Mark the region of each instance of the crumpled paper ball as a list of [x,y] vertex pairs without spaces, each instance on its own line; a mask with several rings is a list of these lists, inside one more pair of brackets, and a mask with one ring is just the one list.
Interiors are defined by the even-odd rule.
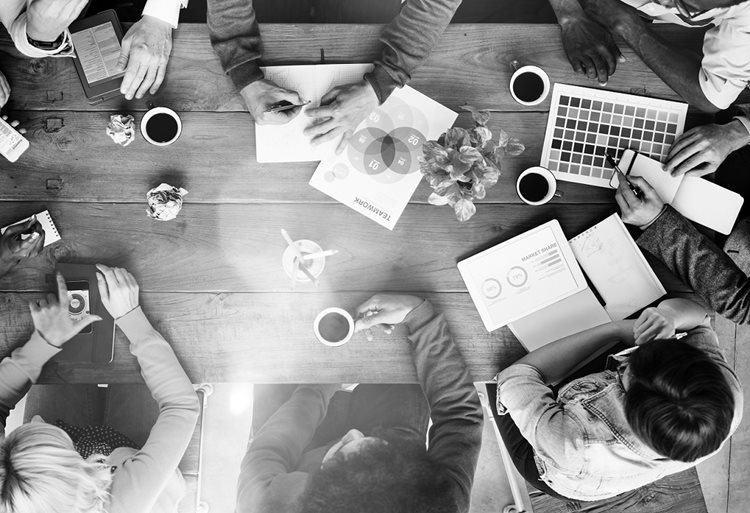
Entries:
[[118,114],[110,116],[110,121],[106,129],[107,135],[116,143],[124,147],[133,142],[135,138],[135,132],[134,117],[131,115],[125,115]]
[[159,186],[149,190],[146,196],[148,204],[147,215],[155,220],[166,221],[174,219],[182,208],[183,200],[183,196],[187,195],[188,191],[183,188],[172,186],[162,182]]

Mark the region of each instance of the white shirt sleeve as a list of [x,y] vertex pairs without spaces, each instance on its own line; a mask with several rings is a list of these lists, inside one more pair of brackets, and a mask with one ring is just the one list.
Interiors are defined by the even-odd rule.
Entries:
[[30,57],[41,58],[53,56],[54,57],[65,57],[72,56],[74,52],[70,39],[70,35],[67,29],[65,32],[65,36],[62,44],[57,49],[49,50],[44,50],[36,47],[30,44],[27,38],[26,30],[27,24],[27,13],[23,11],[11,24],[8,31],[17,49],[22,53]]
[[180,9],[187,7],[188,3],[188,0],[147,0],[146,4],[142,13],[143,16],[147,15],[155,17],[170,24],[175,30],[178,26]]
[[750,3],[737,5],[734,15],[723,19],[705,34],[703,48],[703,58],[699,72],[699,82],[702,90],[708,100],[720,109],[725,109],[737,98],[750,81]]
[[747,129],[748,133],[750,133],[750,119],[746,116],[737,116],[733,119],[736,119],[741,122],[746,129]]

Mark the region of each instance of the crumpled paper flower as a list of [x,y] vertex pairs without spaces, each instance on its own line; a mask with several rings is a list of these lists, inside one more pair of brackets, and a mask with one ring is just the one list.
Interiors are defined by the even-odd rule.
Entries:
[[149,190],[146,196],[148,204],[147,215],[155,220],[166,221],[174,219],[182,208],[183,200],[183,196],[187,195],[188,191],[183,188],[175,187],[162,182],[159,186]]
[[133,142],[135,138],[134,116],[130,115],[115,114],[110,116],[110,121],[106,129],[107,135],[116,143],[124,147]]

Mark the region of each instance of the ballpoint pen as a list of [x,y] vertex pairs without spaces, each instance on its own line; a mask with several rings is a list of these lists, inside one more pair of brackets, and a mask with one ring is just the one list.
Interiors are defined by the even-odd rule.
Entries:
[[628,180],[627,175],[623,173],[617,164],[611,156],[607,153],[605,153],[605,157],[607,161],[613,168],[626,182],[633,193],[639,199],[641,195],[641,191]]
[[281,105],[282,102],[272,105],[271,108],[265,111],[267,113],[276,113],[288,111],[298,107],[302,107],[311,103],[309,100],[300,104],[289,103]]

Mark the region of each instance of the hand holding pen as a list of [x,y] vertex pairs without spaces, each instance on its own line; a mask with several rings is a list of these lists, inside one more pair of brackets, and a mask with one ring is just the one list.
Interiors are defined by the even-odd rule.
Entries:
[[[605,157],[610,166],[611,166],[618,175],[618,181],[624,180],[628,186],[635,196],[637,198],[641,197],[642,192],[639,188],[634,185],[629,178],[630,168],[628,168],[627,173],[623,173],[619,167],[610,154],[606,153]],[[632,160],[631,163],[632,166]]]

